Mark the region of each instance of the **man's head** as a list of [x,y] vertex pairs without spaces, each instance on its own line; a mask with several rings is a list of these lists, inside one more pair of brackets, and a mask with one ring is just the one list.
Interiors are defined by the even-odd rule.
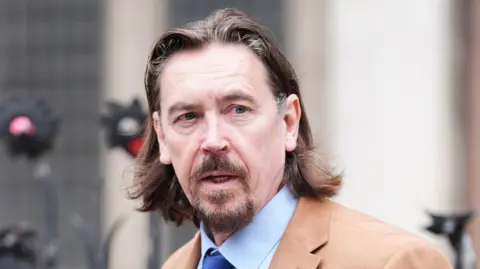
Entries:
[[180,28],[167,31],[156,43],[149,58],[145,80],[149,111],[144,144],[138,160],[139,164],[135,176],[135,192],[131,197],[143,199],[142,211],[160,210],[166,219],[180,223],[185,219],[201,220],[212,230],[220,232],[230,232],[244,226],[275,195],[282,186],[287,185],[298,196],[334,196],[340,185],[340,176],[333,176],[314,152],[310,128],[300,97],[299,86],[294,70],[272,41],[266,29],[241,12],[231,9],[216,12],[204,20]]

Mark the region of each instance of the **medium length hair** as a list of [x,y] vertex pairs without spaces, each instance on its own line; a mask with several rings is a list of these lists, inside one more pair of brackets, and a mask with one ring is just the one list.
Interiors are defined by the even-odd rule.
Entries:
[[186,220],[191,220],[198,225],[195,213],[179,183],[172,165],[165,165],[159,162],[159,146],[153,124],[152,114],[156,111],[160,111],[160,87],[159,78],[166,61],[174,54],[182,51],[199,49],[211,43],[230,44],[242,44],[249,48],[263,63],[267,71],[272,93],[278,101],[292,94],[299,96],[302,114],[299,124],[299,133],[296,150],[286,153],[284,176],[281,186],[287,185],[296,197],[331,197],[337,193],[341,185],[342,178],[341,174],[334,174],[327,165],[314,150],[311,130],[301,97],[298,79],[292,67],[273,41],[269,30],[239,10],[229,8],[215,11],[205,19],[185,25],[184,27],[168,30],[158,39],[150,53],[145,74],[145,88],[148,101],[148,117],[146,123],[144,137],[144,143],[138,157],[134,177],[134,185],[128,196],[132,199],[141,199],[142,203],[138,210],[143,212],[152,211],[160,211],[166,220],[175,222],[179,225]]

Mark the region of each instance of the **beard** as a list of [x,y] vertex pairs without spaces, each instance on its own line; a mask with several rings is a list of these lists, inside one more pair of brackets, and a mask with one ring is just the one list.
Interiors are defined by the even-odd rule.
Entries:
[[[193,198],[191,204],[197,217],[202,221],[204,225],[210,232],[223,233],[232,233],[247,225],[254,218],[254,206],[253,199],[249,185],[248,174],[243,167],[237,166],[230,162],[226,156],[209,156],[203,160],[201,164],[195,171],[190,182],[192,196]],[[222,171],[236,175],[236,179],[241,185],[241,187],[222,189],[211,191],[206,191],[201,188],[202,183],[201,178],[203,174],[215,171]]]

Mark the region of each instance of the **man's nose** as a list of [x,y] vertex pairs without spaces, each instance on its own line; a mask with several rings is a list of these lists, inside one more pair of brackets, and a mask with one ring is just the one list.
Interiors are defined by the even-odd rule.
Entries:
[[204,139],[201,146],[201,150],[209,154],[219,155],[226,154],[230,149],[230,145],[228,141],[219,127],[218,122],[214,120],[208,124]]

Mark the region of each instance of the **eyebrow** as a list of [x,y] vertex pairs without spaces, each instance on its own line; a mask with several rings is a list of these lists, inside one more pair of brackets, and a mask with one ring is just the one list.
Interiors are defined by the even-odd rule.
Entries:
[[168,112],[168,116],[170,116],[176,112],[179,111],[195,110],[199,108],[201,106],[199,105],[198,105],[181,101],[180,101],[169,107]]
[[[239,90],[233,90],[223,96],[219,98],[220,102],[244,101],[256,106],[257,104],[256,100],[251,96]],[[179,111],[186,111],[197,110],[202,107],[201,106],[200,104],[195,104],[187,102],[181,101],[179,101],[168,108],[168,117],[172,116],[175,113]]]
[[242,91],[238,90],[234,90],[232,91],[220,98],[220,100],[224,102],[241,101],[245,101],[253,105],[257,105],[257,103],[255,99],[251,96],[247,94]]

